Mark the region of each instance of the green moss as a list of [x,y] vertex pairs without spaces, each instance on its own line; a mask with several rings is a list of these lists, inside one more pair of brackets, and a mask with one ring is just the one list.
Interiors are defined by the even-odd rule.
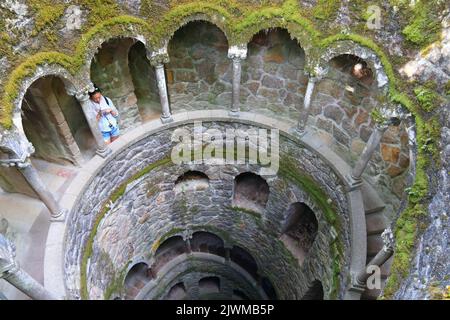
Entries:
[[391,270],[391,274],[387,281],[383,296],[381,299],[391,299],[400,286],[402,280],[408,275],[410,267],[411,260],[418,231],[418,221],[426,217],[427,213],[426,208],[420,204],[415,204],[417,205],[411,206],[402,212],[396,223],[395,234],[396,241],[394,250],[395,254]]
[[34,29],[32,32],[32,36],[36,36],[43,30],[50,27],[56,23],[64,13],[65,5],[60,3],[55,3],[55,1],[49,0],[29,0],[29,5],[34,13],[35,21]]
[[426,46],[438,40],[441,29],[441,24],[438,17],[437,3],[429,1],[421,1],[419,0],[413,8],[410,13],[411,19],[409,23],[402,31],[403,34],[408,41],[415,45],[422,47]]
[[439,107],[439,95],[432,90],[429,89],[421,86],[414,89],[414,94],[415,94],[420,106],[424,111],[429,112],[433,111],[438,105]]
[[254,217],[259,218],[261,217],[261,214],[258,212],[248,209],[240,207],[234,206],[233,207],[229,207],[229,209],[234,211],[239,212],[246,214],[248,214]]
[[88,26],[93,26],[99,23],[114,17],[120,15],[119,5],[118,7],[117,1],[113,0],[75,0],[75,4],[77,4],[81,6],[88,11]]
[[164,158],[151,164],[139,172],[135,174],[130,178],[119,186],[103,204],[102,208],[98,214],[95,219],[87,240],[85,246],[80,267],[80,290],[82,299],[88,299],[87,278],[87,265],[89,260],[92,255],[93,247],[94,240],[101,222],[110,209],[110,203],[116,202],[124,193],[128,184],[140,178],[156,168],[167,164],[171,161],[170,158]]
[[132,261],[128,261],[126,265],[121,270],[118,275],[114,274],[112,279],[107,287],[104,292],[104,300],[110,300],[112,296],[114,293],[118,294],[122,292],[123,288],[124,281],[127,274],[128,268]]
[[325,193],[312,178],[304,174],[300,173],[295,164],[293,160],[287,157],[282,157],[280,160],[280,164],[279,175],[280,175],[290,180],[296,184],[310,195],[317,205],[320,207],[324,214],[326,220],[330,225],[335,226],[336,230],[340,230],[340,222],[335,210],[328,202],[328,198]]
[[341,4],[341,1],[337,0],[319,0],[313,10],[313,15],[316,19],[330,21],[328,20],[333,20],[336,16]]

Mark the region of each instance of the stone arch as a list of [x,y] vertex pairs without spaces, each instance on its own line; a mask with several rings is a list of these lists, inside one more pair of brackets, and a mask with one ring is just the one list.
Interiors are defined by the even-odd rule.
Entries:
[[186,242],[184,240],[181,236],[172,236],[164,241],[157,249],[153,257],[153,262],[151,266],[151,274],[156,275],[161,268],[168,262],[174,258],[178,256],[187,252]]
[[[227,26],[223,21],[227,21],[227,17],[225,17],[218,12],[215,12],[213,15],[205,12],[197,12],[197,13],[185,16],[181,18],[177,17],[179,21],[176,25],[168,25],[166,28],[166,32],[164,38],[168,43],[172,40],[176,32],[183,28],[186,25],[191,22],[205,22],[209,23],[213,25],[221,31],[225,36],[227,40],[227,44],[231,42],[231,32]],[[176,13],[171,13],[176,15]]]
[[232,78],[232,64],[228,56],[229,43],[226,35],[216,25],[204,20],[194,20],[177,30],[168,44],[169,62],[166,67],[168,91],[172,113],[188,110],[226,108],[231,102]]
[[79,71],[77,73],[77,77],[82,81],[90,78],[90,74],[91,62],[104,43],[106,43],[115,39],[126,38],[130,38],[143,43],[150,52],[152,50],[148,27],[144,20],[135,18],[129,21],[123,22],[120,21],[121,16],[120,17],[112,18],[90,29],[86,34],[86,38],[78,44],[77,52],[81,63]]
[[69,80],[59,75],[49,74],[35,80],[27,89],[24,93],[21,103],[22,125],[21,129],[27,137],[33,144],[35,148],[35,156],[52,162],[80,164],[95,154],[95,141],[84,114],[81,105],[73,95],[75,88],[74,84]]
[[246,59],[242,61],[241,110],[251,112],[267,114],[287,122],[295,122],[299,118],[305,95],[308,79],[305,72],[306,64],[306,52],[290,34],[288,29],[280,27],[268,29],[263,29],[259,32],[255,33],[247,45],[248,50]]
[[204,231],[198,231],[193,234],[190,240],[192,251],[197,251],[206,252],[225,257],[224,246],[224,241],[218,236],[212,233]]
[[176,194],[187,191],[199,191],[206,190],[209,186],[209,179],[207,175],[202,172],[198,171],[186,171],[183,175],[179,176],[175,182],[174,190]]
[[141,288],[148,282],[150,277],[148,272],[149,268],[148,264],[144,262],[140,262],[133,265],[129,270],[124,280],[123,286],[124,286],[126,298],[132,298],[136,296]]
[[220,293],[221,289],[221,282],[219,277],[215,276],[208,276],[210,277],[205,277],[199,280],[198,284],[199,288],[200,296],[203,295],[213,294],[216,293]]
[[298,260],[301,265],[311,248],[318,233],[318,221],[314,213],[309,206],[301,202],[297,202],[290,205],[287,211],[285,220],[281,229],[281,236],[280,238],[286,246]]
[[14,108],[12,117],[15,125],[21,133],[24,133],[22,125],[21,111],[22,103],[24,97],[30,86],[39,79],[45,77],[52,76],[59,77],[64,83],[68,94],[73,95],[81,89],[80,82],[65,68],[59,65],[55,64],[48,64],[46,65],[40,65],[36,66],[34,72],[23,80],[18,87],[18,93],[17,97],[14,102]]
[[260,213],[264,210],[268,200],[270,191],[269,186],[265,180],[260,176],[251,172],[245,172],[235,177],[233,196],[233,206],[249,210]]
[[[142,120],[135,91],[132,75],[130,69],[130,49],[138,42],[142,43],[145,48],[145,43],[134,37],[113,37],[108,40],[103,42],[93,57],[90,63],[90,74],[89,78],[102,90],[103,94],[112,100],[119,112],[119,124],[122,131],[126,130],[140,124]],[[148,59],[145,55],[144,59]]]
[[350,40],[344,40],[340,41],[336,41],[327,46],[321,53],[317,64],[315,68],[315,71],[319,77],[327,73],[329,62],[334,58],[341,55],[347,54],[355,56],[366,62],[374,73],[377,83],[379,89],[386,94],[389,86],[389,78],[379,56],[371,49]]
[[305,51],[305,66],[310,66],[313,47],[310,43],[313,36],[308,32],[304,29],[302,29],[302,33],[294,32],[292,26],[286,25],[285,21],[279,19],[274,17],[270,19],[263,24],[259,23],[251,26],[245,31],[242,32],[242,36],[248,48],[248,45],[256,35],[262,32],[267,32],[272,29],[279,29],[286,30],[289,35],[291,39],[296,41],[298,46]]
[[186,298],[187,296],[187,291],[184,282],[180,282],[171,287],[166,297],[167,297],[167,300],[181,300]]
[[143,41],[137,41],[129,48],[128,59],[128,63],[135,94],[136,96],[138,109],[143,121],[152,120],[161,117],[161,103],[156,76],[156,72],[149,59],[149,52]]
[[258,279],[258,265],[256,261],[252,255],[244,249],[238,246],[233,246],[231,250],[230,251],[230,259],[250,274],[254,279]]

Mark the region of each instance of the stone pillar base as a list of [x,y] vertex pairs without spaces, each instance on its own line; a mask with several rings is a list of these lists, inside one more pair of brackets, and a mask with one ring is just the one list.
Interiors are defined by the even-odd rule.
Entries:
[[234,117],[238,117],[240,116],[240,112],[238,111],[233,111],[233,110],[229,112],[229,116]]
[[349,183],[349,190],[347,191],[352,191],[357,189],[361,187],[363,182],[362,179],[355,179],[351,174],[347,176],[347,180]]
[[67,209],[61,209],[61,210],[58,215],[52,215],[50,219],[50,222],[64,222],[66,218],[68,211]]
[[108,148],[102,149],[98,149],[96,150],[96,154],[103,158],[105,158],[112,153],[112,150],[111,149],[107,147]]
[[161,116],[160,119],[163,124],[165,124],[170,123],[174,121],[172,117],[173,116],[169,116],[163,117],[165,116]]

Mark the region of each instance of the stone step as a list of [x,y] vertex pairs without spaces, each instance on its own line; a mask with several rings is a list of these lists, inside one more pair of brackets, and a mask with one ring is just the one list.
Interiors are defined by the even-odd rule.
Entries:
[[383,241],[380,235],[369,235],[367,238],[367,256],[375,256],[383,247]]
[[369,214],[381,211],[385,208],[385,204],[384,203],[381,199],[378,194],[367,182],[363,181],[363,183],[361,187],[361,191],[363,199],[364,208],[366,214]]
[[387,226],[386,219],[383,213],[381,212],[375,212],[377,213],[373,213],[366,215],[366,228],[367,234],[368,236],[372,235],[381,234]]

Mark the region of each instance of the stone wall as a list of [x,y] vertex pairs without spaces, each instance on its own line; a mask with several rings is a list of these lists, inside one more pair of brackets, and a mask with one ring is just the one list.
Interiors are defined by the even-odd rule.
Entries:
[[[371,111],[379,104],[376,98],[377,92],[376,84],[368,85],[359,81],[348,72],[332,67],[327,76],[316,84],[315,91],[312,99],[308,124],[317,130],[317,136],[349,164],[354,165],[362,152],[373,130],[375,124],[370,115]],[[407,185],[406,179],[409,166],[409,142],[405,122],[398,127],[390,127],[384,135],[379,148],[374,154],[368,165],[365,175],[374,187],[384,195],[385,203],[393,203],[397,207]],[[353,88],[353,93],[348,88]]]
[[[338,215],[334,224],[328,222],[321,207],[296,183],[280,174],[267,179],[271,192],[266,208],[260,215],[231,207],[234,179],[239,173],[250,171],[258,173],[258,165],[207,166],[203,165],[183,166],[161,165],[139,179],[128,184],[123,194],[110,208],[98,227],[88,265],[87,280],[89,296],[95,299],[103,298],[105,290],[113,284],[134,258],[150,260],[159,243],[176,230],[199,230],[215,232],[230,243],[243,247],[255,258],[263,273],[273,284],[280,298],[300,299],[310,283],[319,278],[324,284],[326,297],[330,297],[335,275],[340,281],[337,295],[342,298],[349,262],[349,223],[347,201],[343,188],[335,174],[313,153],[297,145],[284,137],[280,143],[281,153],[294,171],[310,176],[323,190]],[[143,139],[108,161],[104,168],[94,177],[70,216],[66,244],[65,271],[67,288],[73,298],[80,297],[80,268],[82,255],[96,216],[115,188],[137,172],[168,155],[172,146],[170,142],[170,131],[161,131],[147,139]],[[304,202],[314,211],[319,222],[319,232],[307,258],[301,267],[278,238],[289,204],[295,202]],[[176,194],[173,190],[175,182],[187,170],[196,170],[206,173],[210,180],[209,189]],[[335,261],[333,250],[341,246],[343,261]],[[237,126],[220,123],[208,123],[206,127],[224,128]],[[333,274],[341,262],[343,266],[339,275]],[[339,234],[339,241],[333,238]],[[247,126],[239,126],[245,130]]]
[[180,283],[184,285],[188,299],[197,299],[206,297],[199,286],[199,282],[206,277],[216,277],[220,280],[219,291],[214,296],[224,299],[231,299],[234,290],[239,290],[252,300],[260,300],[265,297],[252,285],[251,278],[245,277],[239,267],[232,262],[225,262],[225,259],[215,256],[200,253],[196,253],[192,255],[184,255],[172,263],[172,264],[154,285],[150,285],[147,292],[140,297],[143,299],[167,299],[171,288]]
[[50,161],[63,164],[72,163],[76,164],[81,162],[81,153],[75,141],[67,121],[59,103],[58,96],[65,93],[55,89],[52,82],[54,77],[38,79],[28,90],[22,104],[23,120],[22,120],[25,133],[36,150],[34,156]]
[[161,112],[161,104],[156,80],[156,76],[154,68],[150,64],[149,60],[147,58],[147,52],[143,42],[138,42],[131,47],[129,54],[129,65],[134,87],[140,114],[144,122],[145,121],[160,116]]
[[119,122],[120,128],[124,131],[141,123],[141,119],[137,103],[137,99],[134,91],[134,87],[129,67],[129,51],[135,40],[128,38],[123,39],[115,39],[105,43],[101,47],[92,62],[91,67],[91,78],[93,82],[103,90],[104,95],[110,98],[114,103],[119,112]]
[[279,118],[295,124],[299,118],[299,111],[303,106],[303,101],[308,79],[304,72],[305,58],[305,53],[296,40],[291,39],[289,33],[284,29],[272,29],[269,31],[263,31],[255,35],[248,45],[248,55],[247,59],[243,61],[241,98],[242,110],[260,113],[270,116]]
[[172,112],[176,113],[185,110],[195,110],[225,108],[231,108],[231,96],[232,64],[228,57],[228,42],[222,31],[211,24],[204,22],[191,22],[177,31],[169,43],[168,51],[171,62],[167,64],[167,79],[169,96]]

